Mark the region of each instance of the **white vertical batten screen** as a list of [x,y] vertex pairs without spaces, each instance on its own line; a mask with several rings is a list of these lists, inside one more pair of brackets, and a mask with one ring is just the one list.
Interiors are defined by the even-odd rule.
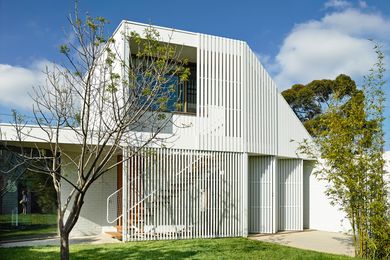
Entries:
[[[276,85],[260,63],[257,57],[245,42],[225,38],[199,34],[198,60],[198,108],[197,113],[199,120],[199,150],[243,151],[244,147],[251,153],[267,154],[276,155],[277,151],[277,90]],[[243,127],[244,122],[247,126]]]
[[242,174],[242,186],[241,191],[242,193],[241,198],[242,214],[241,218],[242,236],[247,237],[249,232],[248,230],[248,226],[249,222],[248,220],[250,211],[248,207],[249,203],[249,195],[250,193],[248,185],[249,183],[249,178],[248,174],[249,170],[248,168],[249,158],[247,153],[242,153],[242,167],[243,165]]
[[272,156],[251,156],[249,159],[249,213],[249,233],[273,233],[274,219],[274,211],[273,188],[274,190],[273,180],[276,173],[276,158]]
[[[278,94],[278,155],[280,156],[294,158],[298,157],[297,154],[298,148],[301,142],[305,139],[309,139],[311,138],[309,134],[298,118],[288,104],[281,94]],[[304,153],[299,156],[305,157]]]
[[279,199],[279,211],[278,215],[279,221],[279,230],[303,230],[303,160],[297,159],[278,159],[278,169],[279,189],[278,193]]
[[260,63],[257,57],[248,46],[246,43],[244,46],[244,61],[243,65],[245,74],[244,79],[245,92],[247,97],[247,101],[244,108],[244,114],[247,118],[246,120],[247,124],[246,127],[247,135],[246,139],[248,152],[252,153],[276,155],[277,151],[277,90],[276,85]]
[[242,151],[243,138],[242,129],[243,116],[242,103],[243,88],[242,73],[242,60],[241,51],[243,44],[242,42],[225,38],[199,34],[198,61],[198,83],[197,89],[198,97],[197,110],[199,133],[199,150],[206,150],[233,151]]
[[163,149],[146,148],[138,155],[130,160],[125,171],[128,172],[127,182],[128,192],[126,201],[127,215],[125,221],[127,228],[127,234],[126,241],[145,240],[227,237],[238,236],[242,235],[241,217],[242,171],[243,167],[242,160],[242,154],[238,153],[197,151],[193,150]]

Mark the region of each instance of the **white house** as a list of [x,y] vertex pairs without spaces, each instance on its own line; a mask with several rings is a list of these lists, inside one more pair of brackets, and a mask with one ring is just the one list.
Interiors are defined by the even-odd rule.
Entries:
[[[174,133],[175,139],[167,149],[150,145],[133,160],[117,167],[116,171],[103,176],[88,192],[79,220],[72,235],[88,235],[103,232],[116,232],[116,225],[124,241],[144,240],[246,236],[250,233],[273,233],[285,230],[302,230],[307,228],[333,231],[348,231],[348,223],[342,224],[343,215],[330,205],[324,194],[324,184],[316,180],[311,174],[313,165],[310,159],[297,152],[298,143],[311,137],[279,92],[275,84],[247,43],[237,40],[155,26],[161,36],[172,43],[183,47],[183,51],[193,66],[192,76],[185,92],[186,105],[183,112],[173,114],[174,125],[167,127],[165,135]],[[129,55],[129,47],[121,36],[133,30],[141,34],[148,25],[123,20],[113,36],[120,45],[120,55]],[[10,126],[2,125],[3,141],[13,134]],[[72,146],[73,141],[65,136],[63,141],[77,155],[77,147]],[[127,153],[129,148],[123,147],[123,153]],[[31,125],[32,133],[38,130]],[[188,127],[182,128],[176,126],[183,124]]]

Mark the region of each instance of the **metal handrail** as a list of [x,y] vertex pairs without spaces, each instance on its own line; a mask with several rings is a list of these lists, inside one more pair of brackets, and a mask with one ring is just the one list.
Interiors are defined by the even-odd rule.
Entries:
[[[117,190],[111,194],[107,197],[106,206],[107,211],[106,214],[106,218],[107,222],[111,224],[118,220],[119,219],[123,216],[123,213],[113,220],[111,222],[109,219],[109,206],[111,197],[112,197],[124,188],[122,186],[121,188]],[[136,179],[132,180],[130,184],[137,180],[141,178],[142,177],[137,177]]]
[[122,188],[121,188],[117,190],[107,197],[107,209],[106,216],[107,222],[111,224],[113,223],[122,217],[123,214],[122,214],[118,216],[113,220],[110,220],[109,217],[109,208],[110,200],[111,198],[122,190]]

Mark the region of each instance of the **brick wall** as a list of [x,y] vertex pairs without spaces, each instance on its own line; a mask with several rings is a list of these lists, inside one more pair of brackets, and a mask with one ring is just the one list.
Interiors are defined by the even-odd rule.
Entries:
[[[106,220],[106,198],[117,189],[116,176],[116,167],[96,181],[89,189],[86,194],[84,205],[83,205],[79,219],[72,231],[70,236],[84,236],[100,234],[102,231],[102,227],[113,226],[117,224],[109,224]],[[74,172],[75,167],[70,165],[63,168],[63,173],[67,174],[67,177],[74,180],[76,176]],[[62,202],[66,200],[67,196],[71,190],[71,186],[63,181],[62,184]],[[77,158],[78,154],[74,153],[74,158]],[[63,160],[67,161],[64,157]]]

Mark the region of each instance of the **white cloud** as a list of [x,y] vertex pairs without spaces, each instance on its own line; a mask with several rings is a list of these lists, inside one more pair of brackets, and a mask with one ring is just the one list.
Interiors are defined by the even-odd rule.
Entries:
[[46,60],[41,60],[33,63],[30,67],[26,68],[17,66],[13,66],[6,64],[0,64],[0,103],[4,106],[17,109],[31,109],[33,103],[30,95],[33,91],[33,86],[36,86],[40,84],[44,84],[45,80],[45,76],[43,72],[46,67],[51,67],[54,65]]
[[325,9],[326,8],[337,8],[335,9],[344,8],[351,7],[352,5],[348,1],[340,0],[330,0],[328,1],[324,4]]
[[317,22],[317,28],[327,28],[339,31],[348,34],[359,37],[375,37],[381,39],[388,38],[390,33],[390,20],[377,13],[366,13],[360,10],[354,9],[346,9],[346,10],[329,14]]
[[[367,13],[360,9],[346,8],[347,9],[332,12],[327,14],[319,20],[314,20],[296,25],[286,37],[279,51],[274,60],[273,68],[277,67],[275,79],[280,89],[285,89],[296,83],[307,83],[315,79],[330,78],[335,78],[338,74],[343,73],[347,74],[358,80],[368,73],[368,71],[375,61],[376,57],[373,51],[373,44],[367,39],[374,39],[381,42],[387,42],[390,38],[390,20],[377,13]],[[334,3],[339,1],[329,1]]]
[[358,3],[359,7],[362,8],[367,8],[368,6],[366,2],[361,0],[359,0]]

